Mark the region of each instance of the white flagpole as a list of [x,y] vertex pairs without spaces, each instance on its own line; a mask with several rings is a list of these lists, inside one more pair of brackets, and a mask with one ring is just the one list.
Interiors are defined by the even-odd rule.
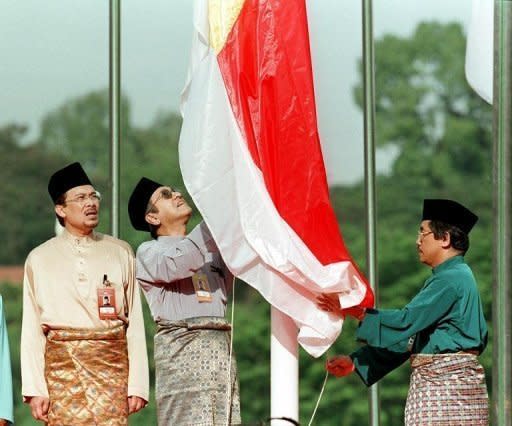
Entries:
[[298,394],[298,345],[297,340],[298,330],[293,320],[274,307],[272,305],[271,310],[271,425],[276,426],[280,425],[289,426],[293,423],[283,418],[288,418],[298,422],[299,418],[298,403],[299,399]]

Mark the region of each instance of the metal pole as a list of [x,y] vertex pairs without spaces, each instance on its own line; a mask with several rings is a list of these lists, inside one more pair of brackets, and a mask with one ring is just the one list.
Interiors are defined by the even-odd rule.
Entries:
[[512,0],[495,0],[494,35],[494,85],[493,94],[494,117],[493,124],[494,142],[493,159],[494,201],[494,246],[493,273],[494,277],[493,296],[493,375],[492,412],[494,419],[493,424],[508,426],[512,425],[511,400],[512,402],[511,337],[512,318],[511,313],[511,267],[512,263],[511,248],[511,172],[512,108],[511,94],[512,86]]
[[115,237],[119,237],[119,207],[120,203],[119,188],[120,179],[119,164],[120,128],[120,91],[121,87],[120,72],[120,8],[121,10],[120,0],[110,0],[110,16],[109,59],[109,77],[110,123],[110,176],[112,196],[111,200],[110,221],[110,232]]
[[[372,0],[363,0],[362,8],[363,34],[364,101],[364,130],[365,164],[365,193],[367,217],[366,241],[368,278],[375,293],[376,303],[378,299],[376,247],[376,220],[375,171],[375,86],[374,63],[373,20]],[[370,425],[379,426],[379,398],[378,385],[376,384],[370,387],[369,394]]]

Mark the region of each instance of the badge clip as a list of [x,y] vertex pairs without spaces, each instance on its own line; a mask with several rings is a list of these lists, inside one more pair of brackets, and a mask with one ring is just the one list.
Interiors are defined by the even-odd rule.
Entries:
[[108,279],[107,274],[103,274],[103,286],[97,290],[97,301],[99,316],[100,320],[108,320],[117,319],[117,313],[115,297],[115,290],[112,285],[112,284]]
[[202,303],[206,302],[207,303],[212,302],[212,296],[209,283],[206,274],[201,272],[197,272],[192,276],[192,280],[194,288],[198,302]]

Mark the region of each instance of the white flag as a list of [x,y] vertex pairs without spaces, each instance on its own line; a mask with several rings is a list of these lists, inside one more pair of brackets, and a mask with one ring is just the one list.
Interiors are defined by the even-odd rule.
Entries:
[[465,70],[468,83],[477,93],[481,97],[490,104],[492,104],[493,94],[493,37],[494,15],[494,0],[473,0],[472,16],[467,38]]

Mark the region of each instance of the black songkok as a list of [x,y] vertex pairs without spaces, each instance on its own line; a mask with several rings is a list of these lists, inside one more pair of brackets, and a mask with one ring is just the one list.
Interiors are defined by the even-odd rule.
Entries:
[[444,199],[424,199],[422,220],[431,220],[440,221],[457,227],[467,234],[469,233],[478,220],[478,216],[462,205],[455,201]]
[[136,230],[145,231],[149,231],[149,225],[145,219],[148,204],[152,195],[156,190],[164,185],[161,184],[145,177],[142,177],[135,187],[130,197],[128,205],[128,211],[131,223]]
[[92,185],[92,184],[79,162],[75,162],[55,172],[50,178],[48,185],[48,191],[54,203],[58,200],[58,198],[69,190],[75,187],[85,185]]

